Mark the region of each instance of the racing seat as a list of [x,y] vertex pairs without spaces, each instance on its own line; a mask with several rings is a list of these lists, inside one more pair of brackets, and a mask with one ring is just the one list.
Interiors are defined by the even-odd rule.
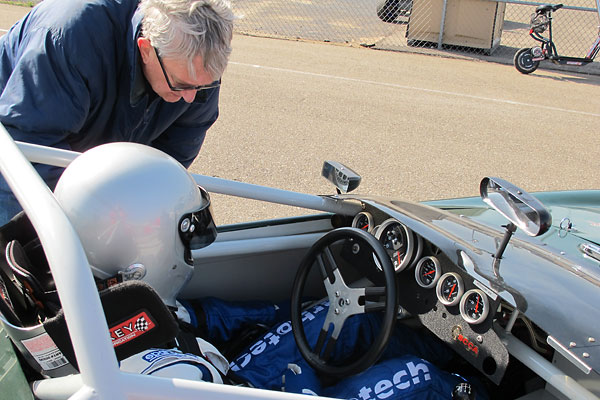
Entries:
[[[26,215],[22,212],[0,228],[0,249],[4,254],[0,255],[0,319],[15,346],[34,372],[44,377],[57,377],[77,373],[78,367],[64,316],[45,254],[35,231]],[[117,359],[121,360],[152,347],[160,347],[172,341],[178,335],[179,327],[173,315],[155,291],[146,283],[139,281],[125,281],[109,286],[99,292]]]

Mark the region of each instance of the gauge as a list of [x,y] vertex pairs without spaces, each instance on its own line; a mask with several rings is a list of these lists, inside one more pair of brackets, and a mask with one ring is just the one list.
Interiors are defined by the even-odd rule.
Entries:
[[427,256],[422,258],[417,264],[415,270],[415,278],[417,282],[421,287],[426,288],[434,288],[439,279],[441,274],[441,270],[439,262],[435,257],[431,256]]
[[471,289],[464,294],[460,302],[460,312],[462,317],[470,324],[479,324],[485,320],[489,312],[489,301],[487,296],[479,289]]
[[377,231],[376,237],[383,245],[390,257],[396,271],[401,271],[409,265],[414,255],[414,243],[412,231],[395,219],[391,218],[383,222]]
[[353,227],[358,228],[364,231],[369,232],[372,230],[373,226],[373,218],[371,214],[367,212],[359,212],[354,218],[352,224]]
[[452,272],[448,272],[441,276],[437,283],[436,290],[437,296],[439,301],[445,305],[450,306],[458,304],[464,291],[462,279],[458,274]]

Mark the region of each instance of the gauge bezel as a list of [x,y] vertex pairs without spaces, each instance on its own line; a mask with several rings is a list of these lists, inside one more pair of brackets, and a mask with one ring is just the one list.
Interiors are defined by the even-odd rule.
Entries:
[[401,226],[404,231],[406,238],[408,242],[405,256],[398,268],[395,268],[395,271],[398,272],[402,271],[412,264],[413,259],[415,251],[415,238],[412,231],[399,221],[394,218],[389,218],[382,223],[378,228],[375,236],[381,243],[381,235],[387,228],[393,224],[397,224]]
[[363,211],[355,215],[355,216],[352,222],[352,227],[357,228],[362,230],[357,224],[361,216],[366,216],[368,221],[368,228],[365,232],[371,233],[373,230],[374,221],[373,217],[369,212]]
[[423,238],[415,232],[407,228],[409,232],[411,232],[413,236],[413,238],[415,242],[415,248],[413,261],[411,263],[408,267],[408,269],[413,268],[411,267],[416,266],[417,262],[420,260],[423,253],[424,243]]
[[[489,313],[490,301],[486,294],[480,289],[475,288],[469,290],[465,292],[461,298],[459,307],[461,315],[464,320],[470,324],[474,325],[479,324],[485,321]],[[483,310],[482,314],[477,318],[473,318],[468,315],[465,309],[466,304],[468,297],[475,293],[480,295],[482,300]]]
[[[421,258],[417,264],[415,268],[415,279],[418,285],[424,288],[429,289],[435,287],[440,278],[441,274],[441,267],[439,261],[436,257],[432,256],[426,256]],[[427,260],[432,260],[434,264],[435,272],[435,276],[433,281],[429,284],[425,284],[421,281],[420,277],[420,273],[423,266]]]
[[[454,272],[447,272],[440,277],[436,285],[436,294],[439,301],[443,304],[447,306],[452,306],[458,304],[460,301],[464,292],[464,285],[462,279],[460,275]],[[453,276],[456,279],[458,288],[457,295],[455,299],[451,301],[446,300],[441,292],[443,283],[449,276]]]

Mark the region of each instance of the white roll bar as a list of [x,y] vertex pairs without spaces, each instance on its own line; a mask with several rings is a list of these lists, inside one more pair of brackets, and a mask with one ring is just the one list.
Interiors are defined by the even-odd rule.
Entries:
[[2,152],[0,159],[0,171],[34,226],[44,248],[59,295],[82,377],[83,387],[94,388],[97,398],[115,399],[124,398],[120,391],[118,366],[97,290],[86,255],[77,234],[46,184],[21,152],[4,127],[0,123],[0,148]]
[[[209,192],[286,205],[346,215],[354,215],[363,210],[359,204],[334,198],[307,194],[279,189],[197,174],[192,174],[197,183]],[[40,163],[62,167],[68,166],[81,153],[21,142],[17,142],[18,146],[30,161]]]
[[[0,171],[33,224],[44,248],[59,295],[81,375],[48,379],[34,383],[31,388],[40,400],[65,398],[86,400],[145,399],[170,399],[195,400],[202,398],[221,400],[256,399],[306,399],[305,395],[271,391],[197,381],[164,378],[120,372],[98,294],[87,258],[77,235],[52,193],[23,153],[27,154],[31,161],[66,167],[80,153],[15,142],[0,122],[0,148],[2,152],[0,159]],[[328,400],[324,397],[313,397],[317,400]]]

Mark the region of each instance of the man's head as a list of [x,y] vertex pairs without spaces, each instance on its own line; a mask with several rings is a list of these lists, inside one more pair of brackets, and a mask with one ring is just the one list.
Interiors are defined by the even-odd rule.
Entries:
[[175,306],[175,298],[191,276],[194,269],[190,251],[207,246],[216,238],[216,229],[212,216],[209,198],[207,192],[198,187],[191,175],[173,158],[154,148],[134,143],[110,143],[93,148],[83,153],[68,166],[59,180],[54,193],[56,198],[78,234],[96,277],[106,279],[122,274],[127,278],[140,279],[150,284],[168,306]]
[[189,103],[194,100],[197,91],[206,86],[212,86],[219,81],[226,67],[231,50],[234,15],[228,2],[224,0],[142,0],[139,7],[143,14],[142,31],[137,43],[142,59],[142,67],[146,78],[154,91],[167,102],[176,102],[182,98]]

